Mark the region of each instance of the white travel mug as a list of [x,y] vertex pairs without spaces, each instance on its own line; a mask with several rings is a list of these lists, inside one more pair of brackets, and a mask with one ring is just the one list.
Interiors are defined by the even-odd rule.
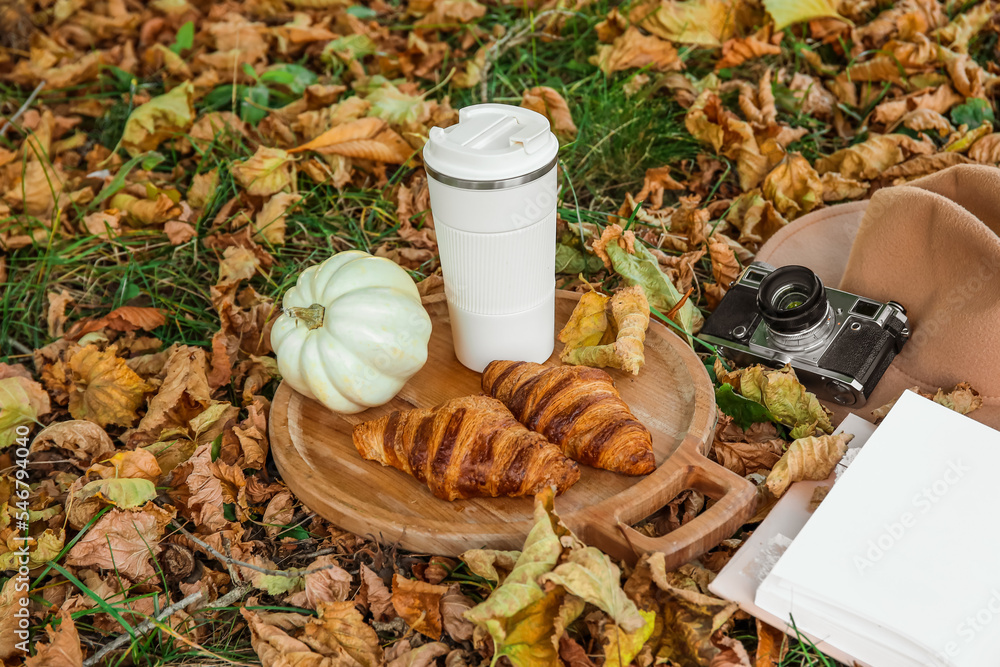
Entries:
[[528,109],[502,104],[480,104],[460,109],[458,125],[431,128],[423,153],[456,355],[461,364],[480,373],[489,363],[497,359],[545,362],[554,349],[555,269],[557,174],[556,170],[558,143],[545,117]]

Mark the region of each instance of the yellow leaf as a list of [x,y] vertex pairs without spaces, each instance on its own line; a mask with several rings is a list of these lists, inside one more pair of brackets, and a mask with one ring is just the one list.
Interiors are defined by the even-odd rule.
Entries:
[[[9,446],[18,436],[17,427],[33,423],[40,416],[50,412],[50,401],[48,395],[38,382],[19,376],[13,376],[0,380],[0,450]],[[24,435],[29,432],[24,430]]]
[[[586,340],[595,342],[584,345],[565,346],[561,358],[566,364],[618,368],[636,375],[644,364],[644,354],[643,347],[650,316],[649,303],[641,285],[633,285],[628,288],[620,290],[610,301],[613,327],[608,331],[606,318],[605,329],[600,332],[603,338],[607,338],[606,334],[614,334],[614,341],[606,344],[599,344],[602,338],[596,337],[597,332],[596,327],[588,330]],[[593,315],[599,317],[605,314],[603,310]],[[607,298],[603,296],[602,309]],[[567,327],[573,323],[572,318]]]
[[131,426],[137,417],[136,411],[142,405],[145,394],[154,389],[126,365],[126,361],[116,356],[117,349],[113,344],[101,352],[96,345],[91,344],[77,351],[69,360],[69,368],[74,379],[69,398],[69,411],[74,418],[92,421],[103,427],[108,425]]
[[127,120],[120,143],[133,157],[148,151],[155,150],[164,140],[180,134],[192,125],[195,114],[193,103],[195,90],[192,83],[186,81],[165,94],[153,98],[133,111]]
[[565,362],[569,353],[579,348],[598,345],[609,326],[606,309],[610,297],[594,290],[583,294],[573,311],[569,319],[556,338],[565,344],[561,358]]
[[604,667],[624,667],[631,664],[642,648],[652,635],[655,627],[656,612],[639,610],[639,615],[644,619],[644,624],[635,630],[627,632],[617,624],[607,624],[604,629],[604,650],[605,658]]
[[846,432],[834,435],[811,436],[797,439],[791,443],[785,453],[768,475],[766,482],[768,488],[774,496],[780,497],[793,482],[805,480],[825,480],[847,451],[847,445],[854,436]]
[[764,7],[774,20],[775,30],[779,31],[790,25],[815,19],[826,18],[835,18],[850,24],[852,23],[839,14],[829,0],[763,0]]
[[823,185],[818,174],[804,157],[796,153],[790,153],[765,177],[762,188],[763,195],[774,203],[775,207],[787,220],[792,220],[812,210],[822,203]]
[[234,163],[231,170],[234,177],[249,194],[264,197],[273,195],[291,186],[290,158],[287,152],[281,149],[260,146],[253,156],[245,160]]
[[989,121],[985,121],[978,127],[960,134],[952,139],[942,150],[945,152],[955,152],[959,153],[966,152],[974,144],[979,140],[991,134],[993,127]]
[[761,15],[753,10],[751,4],[729,0],[660,0],[655,2],[646,2],[638,5],[629,12],[629,18],[642,28],[659,37],[673,42],[711,47],[717,47],[743,29],[760,23]]
[[626,632],[635,632],[647,625],[647,619],[640,615],[637,607],[625,594],[621,587],[621,570],[603,553],[592,546],[571,551],[566,561],[557,566],[553,571],[539,578],[539,582],[549,582],[562,586],[565,590],[604,611]]
[[140,506],[153,499],[158,495],[153,483],[145,479],[111,478],[110,479],[96,480],[85,485],[81,492],[81,499],[95,496],[105,500],[122,509],[130,509]]

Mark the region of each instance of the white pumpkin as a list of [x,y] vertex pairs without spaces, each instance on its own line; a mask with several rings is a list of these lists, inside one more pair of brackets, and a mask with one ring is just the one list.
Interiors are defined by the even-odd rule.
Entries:
[[388,402],[426,362],[431,323],[414,282],[402,268],[392,261],[359,251],[345,251],[337,254],[318,265],[306,269],[283,297],[283,312],[272,327],[271,340],[281,375],[294,389],[339,413],[355,413]]

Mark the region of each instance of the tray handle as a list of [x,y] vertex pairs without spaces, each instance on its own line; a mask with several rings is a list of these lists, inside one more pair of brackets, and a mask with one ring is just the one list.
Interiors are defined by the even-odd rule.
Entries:
[[654,507],[640,516],[630,519],[614,514],[591,518],[585,531],[585,540],[613,556],[633,563],[642,555],[649,552],[663,552],[666,556],[666,570],[670,571],[701,555],[735,533],[738,528],[751,517],[756,505],[756,489],[752,483],[720,465],[700,456],[687,455],[686,465],[680,466],[678,471],[684,475],[675,481],[677,493],[670,494],[670,501],[683,490],[695,489],[716,501],[710,508],[683,526],[663,536],[649,537],[635,530],[629,524],[648,516],[663,507]]

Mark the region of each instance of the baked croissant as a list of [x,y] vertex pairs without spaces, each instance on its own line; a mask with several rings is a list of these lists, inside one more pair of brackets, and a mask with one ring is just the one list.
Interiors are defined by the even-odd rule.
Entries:
[[488,394],[502,401],[522,424],[543,435],[551,442],[559,446],[568,457],[584,464],[629,475],[643,475],[653,472],[655,465],[650,433],[632,414],[616,389],[610,375],[603,370],[580,366],[549,367],[530,362],[492,361],[482,374],[482,388]]
[[517,421],[500,401],[484,396],[470,396],[451,400],[434,408],[394,412],[384,417],[359,424],[353,429],[353,443],[362,457],[404,471],[427,485],[435,496],[447,500],[485,496],[530,496],[553,484],[561,494],[580,478],[579,467],[542,436],[527,429]]

